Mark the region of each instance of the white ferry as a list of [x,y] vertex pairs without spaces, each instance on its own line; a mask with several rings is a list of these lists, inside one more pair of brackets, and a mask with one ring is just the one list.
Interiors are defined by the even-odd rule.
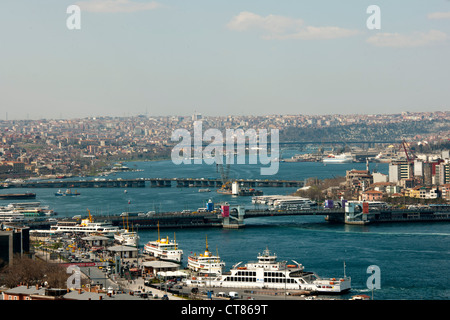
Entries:
[[2,212],[9,211],[23,214],[27,217],[38,216],[51,215],[55,214],[54,211],[49,209],[48,206],[42,207],[39,202],[26,202],[24,203],[11,203],[6,206],[0,207],[0,211]]
[[121,244],[121,245],[137,247],[138,246],[139,236],[137,232],[127,230],[123,230],[118,232],[114,234],[114,240]]
[[285,209],[309,209],[313,207],[317,206],[317,203],[307,198],[300,198],[296,199],[283,199],[275,200],[272,205],[276,208]]
[[[304,290],[314,292],[320,294],[341,294],[351,290],[351,281],[350,277],[334,278],[321,278],[316,274],[312,272],[306,272],[301,264],[294,261],[294,264],[289,264],[285,261],[278,262],[276,254],[272,254],[267,248],[263,253],[258,255],[258,261],[245,264],[245,266],[240,267],[241,262],[233,266],[229,273],[225,273],[215,278],[208,278],[208,285],[216,287],[276,289],[293,290]],[[185,282],[189,285],[192,281]]]
[[187,267],[192,270],[196,272],[200,275],[216,276],[222,274],[222,269],[226,264],[222,261],[218,255],[213,255],[208,249],[208,244],[206,238],[206,249],[204,253],[199,255],[195,254],[188,257],[188,263]]
[[23,213],[19,213],[14,211],[0,211],[0,222],[22,222],[25,220],[25,216]]
[[161,260],[170,261],[178,263],[181,263],[183,252],[182,250],[178,249],[178,245],[176,240],[169,240],[169,237],[162,239],[160,238],[159,229],[159,223],[158,226],[158,240],[150,241],[144,245],[144,253],[145,253]]
[[[114,235],[114,240],[120,244],[122,245],[129,246],[138,247],[138,245],[140,237],[139,238],[138,232],[132,231],[129,230],[128,221],[128,214],[127,216],[126,229],[122,230],[120,230],[116,233]],[[123,218],[123,225],[125,228],[125,221]]]
[[74,221],[59,221],[57,224],[50,227],[50,231],[56,233],[63,233],[67,232],[74,233],[99,233],[105,236],[112,237],[116,233],[121,230],[117,227],[116,227],[109,223],[94,222],[89,211],[89,218],[81,220],[80,224]]

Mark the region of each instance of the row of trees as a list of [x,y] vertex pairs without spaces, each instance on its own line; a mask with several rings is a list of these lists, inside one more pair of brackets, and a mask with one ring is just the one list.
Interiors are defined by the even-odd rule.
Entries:
[[67,280],[70,275],[66,273],[66,269],[58,264],[54,263],[50,263],[37,259],[32,259],[28,257],[16,255],[11,264],[4,266],[0,271],[0,285],[2,285],[10,288],[22,284],[33,286],[36,285],[43,285],[54,288],[66,288]]

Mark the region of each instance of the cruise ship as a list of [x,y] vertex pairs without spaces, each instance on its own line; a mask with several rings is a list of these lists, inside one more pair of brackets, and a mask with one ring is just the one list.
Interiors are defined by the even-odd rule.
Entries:
[[342,154],[338,155],[330,154],[328,156],[323,158],[322,161],[324,163],[349,163],[353,162],[353,157],[349,154]]
[[[277,261],[277,255],[266,249],[263,253],[258,255],[258,260],[241,266],[241,262],[233,266],[230,272],[221,275],[215,278],[204,279],[205,284],[216,287],[243,288],[257,288],[293,290],[303,290],[313,292],[319,294],[341,294],[347,292],[351,289],[351,281],[350,277],[334,278],[322,278],[313,272],[307,272],[302,265],[293,260],[293,264],[289,264],[285,261]],[[186,282],[188,286],[193,282],[189,280]],[[201,285],[197,280],[196,285]]]
[[178,245],[176,240],[169,240],[168,236],[162,239],[160,238],[159,229],[159,223],[158,226],[158,240],[152,241],[147,242],[144,246],[144,250],[143,252],[158,259],[172,262],[181,263],[183,252],[182,250],[178,249]]
[[200,275],[217,276],[222,274],[222,268],[226,265],[222,260],[221,262],[219,255],[213,255],[208,249],[208,243],[206,238],[206,249],[204,253],[199,255],[195,254],[188,256],[188,262],[187,267]]

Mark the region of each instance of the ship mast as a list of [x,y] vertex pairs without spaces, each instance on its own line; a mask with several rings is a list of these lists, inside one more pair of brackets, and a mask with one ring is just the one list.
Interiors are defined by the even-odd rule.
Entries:
[[177,250],[176,236],[175,231],[174,233],[174,238],[175,250]]
[[160,237],[159,224],[159,220],[157,224],[158,232],[158,242],[160,242]]

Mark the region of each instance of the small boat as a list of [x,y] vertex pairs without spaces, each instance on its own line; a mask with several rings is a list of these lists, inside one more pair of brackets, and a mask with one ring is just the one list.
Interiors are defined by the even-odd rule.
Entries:
[[198,192],[210,192],[212,191],[208,188],[204,189],[199,189]]
[[77,196],[81,194],[77,191],[73,192],[69,189],[68,189],[64,192],[60,191],[62,190],[57,190],[59,191],[55,193],[55,196]]

